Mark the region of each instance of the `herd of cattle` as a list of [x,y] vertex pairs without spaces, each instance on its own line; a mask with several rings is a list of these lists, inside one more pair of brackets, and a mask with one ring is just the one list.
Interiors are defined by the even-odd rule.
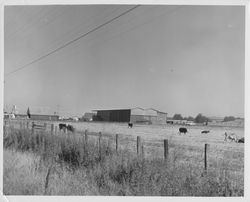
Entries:
[[[229,133],[225,132],[224,135],[225,139],[224,137],[224,141],[228,141],[228,140],[232,142],[233,141],[237,143],[244,143],[244,137],[240,138],[237,137],[235,133]],[[179,134],[184,133],[185,135],[188,131],[187,130],[187,128],[186,128],[183,127],[179,128]],[[201,131],[202,134],[206,134],[210,132],[209,130],[205,130]]]
[[[244,143],[244,136],[243,138],[239,138],[233,133],[229,133],[225,132],[224,135],[224,141],[228,141],[232,142],[233,141],[237,143]],[[69,131],[70,132],[75,132],[75,128],[72,125],[68,124],[69,125],[62,123],[60,123],[59,126],[59,130],[65,132]],[[185,135],[188,131],[187,128],[183,127],[181,127],[180,126],[179,131],[180,136],[183,132]],[[210,133],[210,131],[208,130],[202,130],[201,133],[204,134]],[[129,122],[131,123],[128,123],[128,128],[132,128],[133,127],[133,123]]]

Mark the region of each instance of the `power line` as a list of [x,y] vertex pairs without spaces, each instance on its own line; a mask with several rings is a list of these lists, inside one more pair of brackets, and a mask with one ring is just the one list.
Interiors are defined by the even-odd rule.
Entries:
[[[138,29],[138,28],[151,23],[156,20],[156,19],[168,14],[172,14],[171,13],[176,11],[182,8],[183,8],[183,6],[179,6],[173,9],[168,11],[156,16],[157,17],[154,17],[145,22],[133,27],[129,29],[124,31],[117,34],[114,34],[114,36],[109,38],[106,40],[102,42],[102,44],[106,43],[106,42],[114,39],[115,38],[119,37],[119,36],[134,30],[137,29]],[[128,21],[129,22],[132,20]]]
[[[184,7],[182,6],[178,6],[171,10],[169,10],[166,12],[161,13],[158,15],[140,24],[130,28],[131,29],[128,29],[119,33],[115,34],[109,38],[99,43],[100,42],[97,42],[97,46],[99,46],[105,44],[107,42],[119,37],[119,36],[124,35],[124,34],[139,28],[143,26],[151,23],[157,19],[163,16],[168,15]],[[124,23],[119,25],[121,28],[121,26],[129,24],[130,22],[139,16],[141,15],[139,14],[135,17],[134,17],[128,21]],[[75,56],[82,52],[76,51],[78,52],[74,51],[73,54],[68,55],[66,56],[71,56],[73,55]],[[85,48],[95,47],[95,45],[90,45]],[[109,32],[105,32],[105,34],[107,33]],[[147,12],[147,11],[148,10],[144,11]],[[112,32],[114,31],[113,29]],[[61,59],[60,61],[62,62]],[[57,63],[57,60],[56,61]]]
[[137,5],[129,9],[115,17],[100,25],[76,38],[59,47],[52,51],[40,57],[17,69],[6,74],[6,76],[8,76],[29,66],[43,59],[64,48],[77,41],[93,32],[103,27],[108,24],[109,24],[119,18],[125,15],[135,9],[139,7],[141,5]]
[[[68,39],[76,37],[84,31],[89,29],[90,28],[95,27],[93,26],[97,23],[91,23],[86,26],[84,26],[86,22],[90,22],[95,21],[98,19],[108,19],[106,18],[114,15],[112,14],[121,8],[117,8],[108,13],[105,12],[110,10],[106,9],[104,13],[98,12],[100,13],[98,16],[98,14],[93,17],[86,17],[82,20],[81,20],[82,22],[76,26],[75,26],[66,32],[62,35],[56,38],[46,49],[41,49],[43,50],[38,52],[40,53],[35,55],[37,56],[32,58],[38,58],[48,52],[65,43]],[[82,27],[82,24],[85,29],[80,31],[79,33],[79,29],[76,28]],[[52,22],[50,21],[49,23],[44,26],[47,26]],[[71,37],[67,37],[70,36],[71,34]]]

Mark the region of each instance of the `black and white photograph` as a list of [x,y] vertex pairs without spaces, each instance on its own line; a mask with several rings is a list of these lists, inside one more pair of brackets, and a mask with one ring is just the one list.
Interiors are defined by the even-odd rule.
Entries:
[[177,4],[157,3],[145,4],[141,2],[115,3],[63,3],[33,4],[30,0],[21,4],[3,4],[3,63],[1,84],[3,88],[2,107],[2,192],[7,202],[9,196],[131,196],[173,198],[211,197],[245,199],[248,195],[246,191],[246,154],[245,150],[246,126],[246,84],[246,20],[248,1],[238,1],[238,3],[218,4]]

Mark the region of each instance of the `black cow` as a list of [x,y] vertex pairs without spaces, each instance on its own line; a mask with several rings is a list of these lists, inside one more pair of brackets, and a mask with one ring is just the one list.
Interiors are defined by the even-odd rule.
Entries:
[[67,128],[67,130],[72,132],[73,134],[75,130],[73,126],[72,125],[68,125]]
[[59,124],[59,128],[60,132],[62,129],[65,133],[66,132],[67,126],[66,124],[62,123]]
[[210,132],[209,130],[204,130],[200,133],[202,133],[206,134]]
[[166,121],[167,124],[174,124],[174,122],[172,121]]
[[128,123],[128,128],[132,128],[133,127],[133,123],[128,122],[130,123]]
[[242,139],[241,137],[238,141],[238,143],[244,143],[244,136]]
[[182,133],[186,134],[188,132],[187,129],[187,128],[182,127],[180,128],[179,129],[179,133],[181,134]]

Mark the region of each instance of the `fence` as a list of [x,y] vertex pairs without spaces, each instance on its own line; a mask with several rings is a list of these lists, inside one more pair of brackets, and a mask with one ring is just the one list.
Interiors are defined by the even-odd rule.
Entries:
[[[31,129],[32,133],[30,134],[33,134],[40,131],[46,131],[50,128],[50,134],[53,135],[58,135],[58,132],[61,133],[61,129],[59,132],[57,126],[53,125],[55,124],[51,124],[43,123],[44,124],[39,123],[31,122]],[[97,133],[89,132],[86,129],[84,132],[80,132],[81,136],[83,136],[84,141],[85,145],[88,145],[89,135],[93,136],[98,137],[98,146],[100,152],[101,150],[101,145],[104,137],[110,137],[110,136],[105,135],[101,132]],[[144,158],[145,148],[145,146],[142,140],[141,136],[137,136],[136,139],[136,148],[137,156],[143,158]],[[162,156],[166,162],[167,160],[168,162],[169,154],[169,140],[167,139],[163,139],[162,142],[163,152]],[[208,168],[208,150],[209,144],[204,144],[204,171],[206,172]],[[115,150],[118,155],[120,148],[121,144],[120,140],[120,136],[119,134],[115,134]],[[26,129],[30,130],[30,122],[28,121],[22,121],[18,123],[15,125],[19,125],[19,129]],[[8,121],[4,120],[4,135],[6,132],[6,127],[7,125],[11,125],[10,121]],[[65,133],[69,135],[70,132],[66,131],[68,132]],[[110,143],[110,138],[109,139],[109,145]],[[73,134],[76,135],[76,133]],[[101,151],[100,154],[101,156]]]

